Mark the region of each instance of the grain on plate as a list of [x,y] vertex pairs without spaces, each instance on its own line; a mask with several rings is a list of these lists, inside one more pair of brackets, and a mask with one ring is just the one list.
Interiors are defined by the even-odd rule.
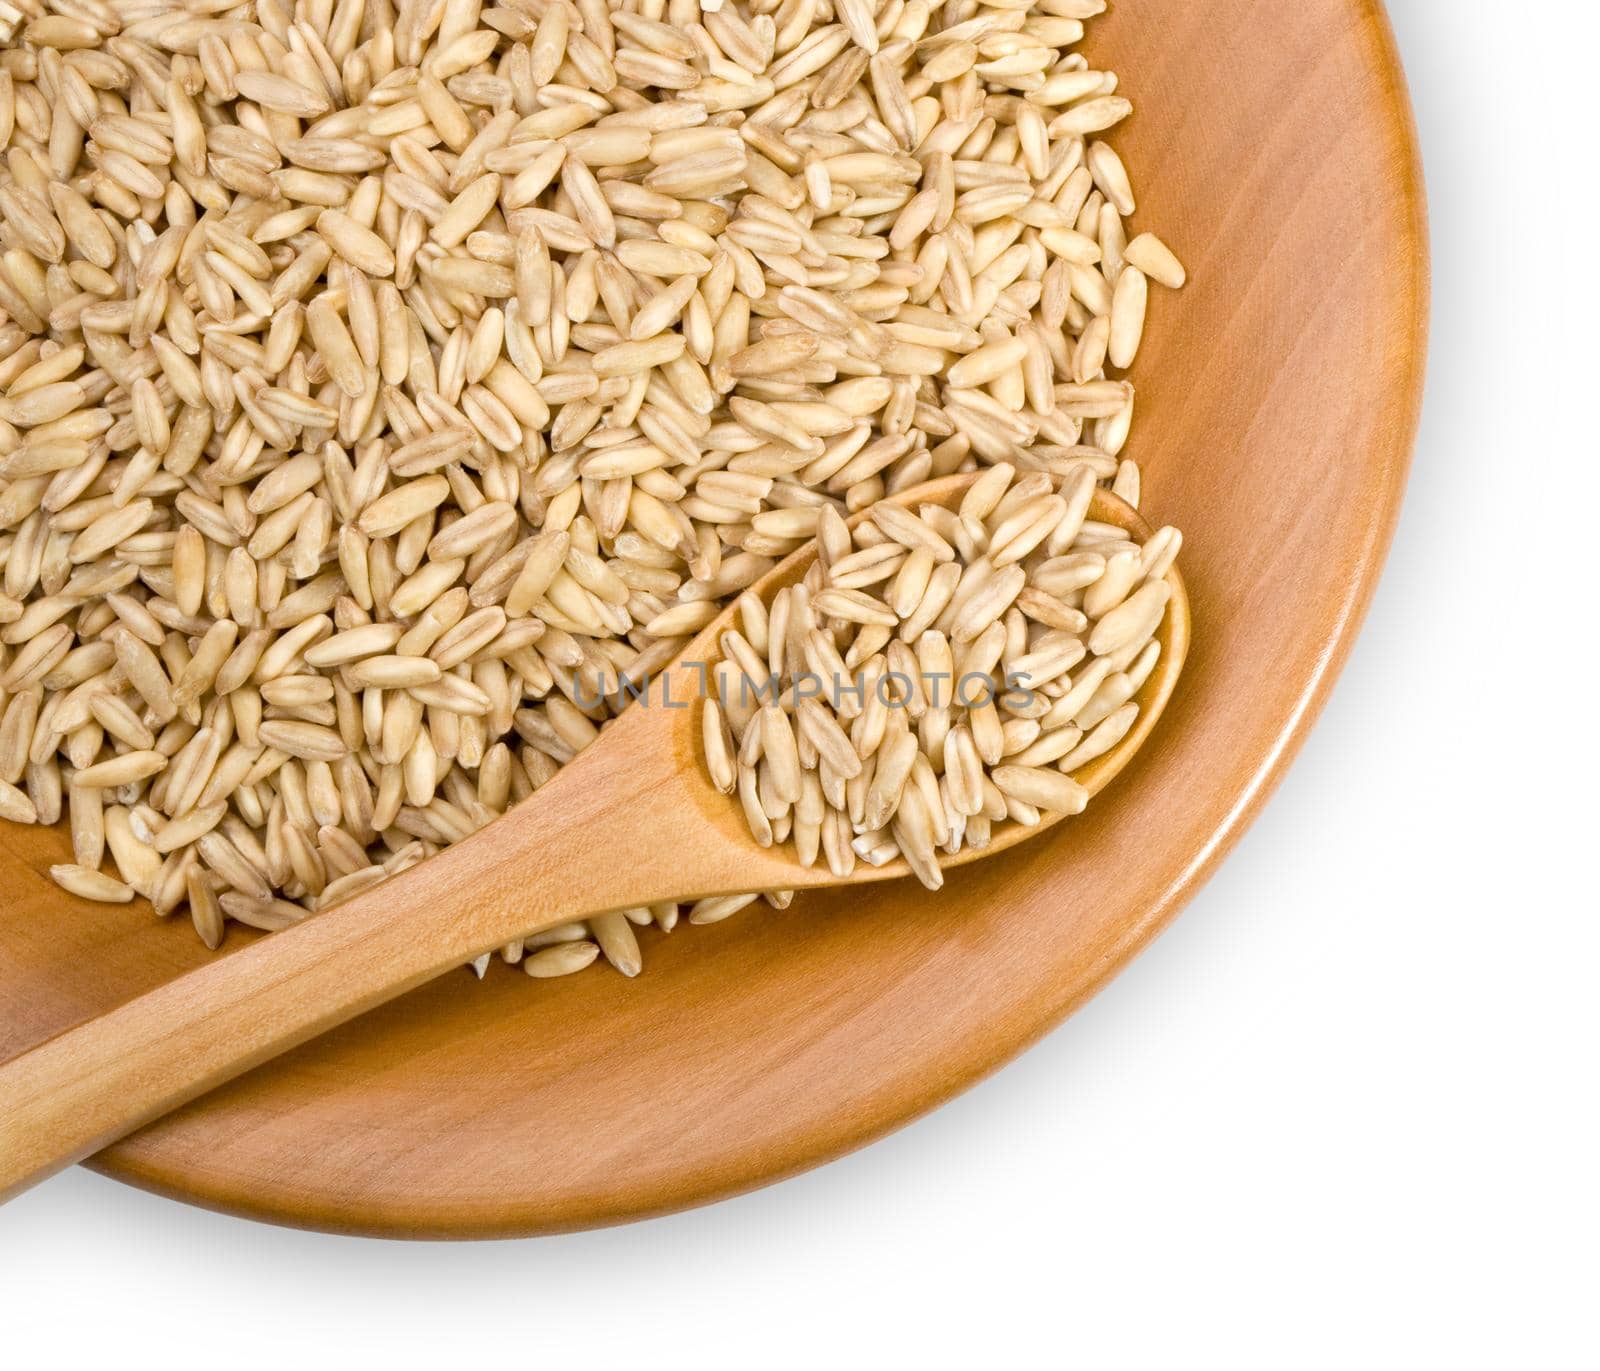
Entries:
[[[1128,230],[1135,190],[1109,139],[1130,108],[1115,79],[1075,50],[1102,0],[781,0],[506,0],[346,0],[187,5],[158,0],[0,0],[0,817],[70,825],[73,856],[56,877],[89,899],[137,891],[165,915],[185,907],[209,947],[230,921],[276,929],[363,890],[477,829],[547,782],[626,700],[618,681],[667,665],[711,615],[829,521],[931,477],[997,462],[1065,479],[1080,471],[1138,496],[1127,444],[1150,282],[1180,285],[1184,269],[1157,238]],[[671,927],[683,911],[667,904],[503,949],[538,975],[569,971],[597,957],[636,970],[631,924]],[[741,906],[711,900],[684,915],[708,923]]]

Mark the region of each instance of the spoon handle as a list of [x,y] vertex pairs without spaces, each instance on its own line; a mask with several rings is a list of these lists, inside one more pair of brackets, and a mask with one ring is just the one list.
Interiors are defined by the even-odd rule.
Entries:
[[783,871],[776,853],[748,857],[748,840],[703,821],[693,786],[715,796],[684,754],[686,729],[665,727],[660,712],[636,708],[522,807],[407,873],[403,881],[381,884],[328,911],[236,951],[0,1064],[0,1201],[251,1068],[514,938],[594,913],[688,895],[728,893],[766,862]]
[[452,961],[448,905],[397,903],[381,889],[227,955],[45,1042],[0,1067],[0,1202],[237,1075],[427,980]]

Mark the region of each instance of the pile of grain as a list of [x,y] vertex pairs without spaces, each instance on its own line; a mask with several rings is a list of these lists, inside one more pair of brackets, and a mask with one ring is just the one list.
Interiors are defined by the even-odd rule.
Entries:
[[1095,480],[1082,466],[1057,491],[1050,477],[997,464],[974,482],[955,511],[927,503],[913,511],[885,501],[851,529],[832,508],[821,516],[818,557],[800,583],[778,593],[771,606],[741,602],[741,627],[721,635],[726,656],[702,712],[706,762],[717,788],[738,794],[752,835],[762,847],[791,838],[805,866],[823,857],[833,874],[847,876],[859,858],[877,866],[902,857],[926,887],[942,886],[939,854],[987,847],[996,822],[1038,825],[1044,815],[1080,814],[1090,794],[1072,775],[1122,742],[1141,712],[1136,697],[1156,665],[1180,534],[1168,526],[1140,546],[1116,526],[1086,520]]
[[[539,787],[621,706],[619,675],[659,670],[721,606],[832,518],[931,477],[988,463],[1105,481],[1137,503],[1138,473],[1123,451],[1149,283],[1181,284],[1182,268],[1157,238],[1127,233],[1134,191],[1105,133],[1130,112],[1115,79],[1072,51],[1102,0],[780,0],[505,0],[254,0],[0,0],[0,767],[0,818],[50,824],[68,811],[75,859],[52,874],[82,896],[188,909],[201,939],[217,946],[228,919],[275,930],[353,894],[466,836]],[[639,966],[630,920],[672,926],[681,911],[669,906],[568,927],[504,950],[539,975],[573,970],[600,954],[629,973]]]

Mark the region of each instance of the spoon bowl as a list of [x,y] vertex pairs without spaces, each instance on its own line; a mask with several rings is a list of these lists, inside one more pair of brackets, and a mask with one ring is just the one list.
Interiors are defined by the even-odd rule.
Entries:
[[[1181,577],[1175,566],[1166,574],[1173,591],[1156,638],[1162,648],[1153,671],[1133,698],[1140,711],[1128,733],[1116,745],[1072,774],[1093,798],[1126,768],[1156,725],[1175,688],[1187,655],[1191,630],[1191,610]],[[860,863],[848,878],[836,878],[824,867],[806,867],[794,860],[786,844],[770,850],[786,857],[784,880],[774,885],[737,884],[728,890],[698,892],[695,897],[757,889],[794,889],[866,883],[911,876],[910,866],[900,858],[876,868]],[[989,844],[984,849],[965,847],[955,854],[940,854],[939,866],[948,871],[1005,851],[1044,832],[1070,815],[1044,814],[1036,826],[1007,821],[996,828]],[[889,502],[911,508],[930,505],[956,509],[978,473],[963,473],[928,482],[887,498]],[[692,664],[687,690],[698,692],[701,669],[708,674],[724,656],[717,647],[722,632],[732,625],[738,610],[729,607],[695,639],[679,661]],[[751,587],[754,594],[768,606],[779,592],[800,582],[817,558],[817,545],[813,540],[786,558]],[[1096,488],[1087,517],[1122,528],[1141,544],[1154,532],[1134,508],[1107,490]],[[716,794],[707,785],[695,787],[695,798],[730,814],[735,840],[744,843],[747,855],[753,844],[736,800]],[[708,773],[697,708],[678,712],[693,753],[695,774],[702,778]],[[672,679],[669,694],[674,702],[684,698],[679,678]],[[868,508],[846,520],[853,529],[871,514]]]

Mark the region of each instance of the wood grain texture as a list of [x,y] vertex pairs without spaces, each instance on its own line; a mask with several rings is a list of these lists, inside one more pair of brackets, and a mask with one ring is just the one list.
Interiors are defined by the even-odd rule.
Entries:
[[[762,849],[751,837],[739,802],[714,790],[705,765],[698,704],[722,638],[739,620],[732,605],[717,616],[637,703],[524,804],[419,866],[304,922],[212,961],[0,1063],[0,1202],[239,1075],[478,956],[546,929],[615,910],[759,890],[861,889],[910,874],[906,862],[858,866],[842,880],[824,866],[804,867],[789,843]],[[1124,770],[1157,725],[1180,679],[1191,638],[1188,602],[1181,577],[1174,567],[1166,575],[1172,593],[1157,634],[1160,657],[1135,699],[1139,716],[1117,744],[1073,774],[1088,795],[1096,796]],[[982,850],[969,848],[939,863],[946,871],[998,857],[1024,842],[1036,841],[1067,816],[1057,814],[1031,826],[1004,824]],[[980,476],[970,472],[909,488],[886,501],[904,506],[956,508]],[[1094,491],[1087,514],[1146,543],[1153,532],[1134,510],[1109,492]],[[818,557],[815,542],[794,552],[750,589],[765,603],[804,576]],[[3,826],[38,869],[48,869],[70,829],[63,823],[55,832]],[[26,898],[14,927],[23,934],[50,926]]]
[[[907,885],[799,898],[790,909],[644,939],[646,971],[636,983],[599,971],[541,985],[499,966],[481,987],[450,975],[240,1079],[101,1155],[96,1166],[162,1193],[278,1222],[386,1235],[483,1236],[569,1229],[657,1213],[744,1190],[837,1156],[931,1108],[1016,1054],[1096,990],[1169,919],[1235,841],[1303,738],[1346,654],[1376,580],[1400,503],[1422,387],[1427,287],[1425,212],[1408,105],[1386,22],[1376,0],[1121,1],[1095,28],[1089,52],[1119,73],[1138,110],[1117,139],[1142,197],[1136,225],[1157,228],[1188,264],[1192,284],[1179,296],[1156,291],[1136,374],[1140,396],[1132,449],[1146,469],[1146,509],[1186,530],[1184,565],[1199,631],[1180,692],[1152,749],[1078,820],[1038,843],[955,875],[937,899]],[[9,841],[0,851],[0,1055],[9,1056],[204,961],[189,931],[67,901],[43,877],[41,855]]]

